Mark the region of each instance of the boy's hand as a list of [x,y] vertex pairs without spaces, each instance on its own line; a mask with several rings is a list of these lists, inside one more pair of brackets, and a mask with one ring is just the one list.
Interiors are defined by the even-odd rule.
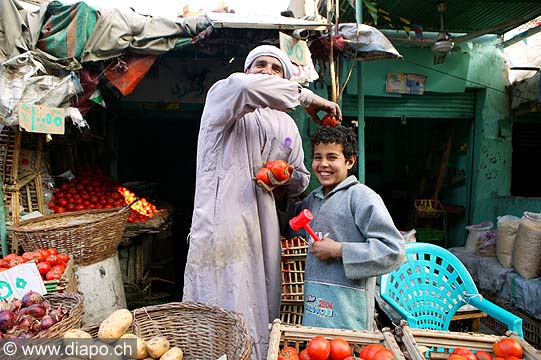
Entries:
[[327,261],[332,260],[336,258],[340,258],[342,255],[342,246],[341,242],[338,242],[328,237],[323,237],[320,241],[316,241],[312,243],[310,252],[315,255],[319,260],[323,261]]
[[289,170],[289,177],[283,181],[279,181],[273,176],[272,172],[268,172],[269,179],[271,184],[269,185],[260,180],[254,179],[256,182],[256,184],[265,190],[270,193],[276,188],[287,183],[292,177],[293,173],[295,169],[293,165],[289,165],[288,172]]

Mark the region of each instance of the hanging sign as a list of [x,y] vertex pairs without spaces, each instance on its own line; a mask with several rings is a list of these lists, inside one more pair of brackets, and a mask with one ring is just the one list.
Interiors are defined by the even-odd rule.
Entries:
[[44,283],[35,263],[36,262],[28,262],[13,267],[7,270],[0,272],[0,300],[6,299],[9,300],[14,297],[20,299],[28,292],[32,290],[42,295],[47,293]]
[[298,65],[307,65],[307,55],[310,54],[306,41],[296,39],[284,33],[280,32],[279,35],[280,45],[280,49],[287,54],[292,62]]
[[395,73],[388,73],[386,83],[386,92],[389,93],[411,94],[418,95],[423,95],[426,80],[426,76],[417,74],[413,74],[399,73],[393,72]]
[[65,116],[65,110],[62,108],[56,108],[20,103],[18,109],[19,126],[29,132],[51,134],[64,134],[65,130],[65,124],[64,120]]

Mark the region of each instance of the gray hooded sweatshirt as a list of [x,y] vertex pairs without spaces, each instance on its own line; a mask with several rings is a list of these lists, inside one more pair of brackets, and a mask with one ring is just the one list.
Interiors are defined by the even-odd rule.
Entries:
[[321,261],[308,251],[305,273],[305,310],[302,325],[362,330],[373,330],[375,282],[377,276],[390,272],[399,267],[405,260],[405,241],[395,225],[381,197],[368,187],[358,182],[355,176],[349,176],[334,188],[327,196],[323,196],[323,186],[315,190],[302,202],[302,207],[310,210],[315,215],[311,223],[313,231],[321,233],[336,241],[342,242],[342,257],[331,261]]

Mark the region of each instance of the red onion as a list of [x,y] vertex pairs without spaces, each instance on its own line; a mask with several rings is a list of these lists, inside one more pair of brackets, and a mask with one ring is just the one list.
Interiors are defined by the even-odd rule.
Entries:
[[35,304],[40,304],[44,300],[43,296],[38,293],[33,291],[29,291],[24,295],[22,299],[22,303],[24,307],[28,307]]
[[40,323],[41,330],[46,330],[48,329],[56,323],[57,321],[50,316],[46,315],[48,316],[43,317],[43,318]]
[[22,306],[22,301],[20,299],[14,298],[13,298],[11,302],[11,310],[15,312],[19,310]]
[[15,323],[15,315],[12,311],[8,310],[2,310],[4,311],[0,311],[0,331],[6,332],[7,331],[13,328],[13,327]]
[[19,320],[17,326],[18,330],[19,329],[27,330],[30,329],[32,324],[32,320],[30,318],[26,316],[22,316]]
[[29,306],[28,306],[25,312],[25,314],[32,316],[35,318],[39,320],[45,316],[47,312],[45,308],[42,304],[34,304]]

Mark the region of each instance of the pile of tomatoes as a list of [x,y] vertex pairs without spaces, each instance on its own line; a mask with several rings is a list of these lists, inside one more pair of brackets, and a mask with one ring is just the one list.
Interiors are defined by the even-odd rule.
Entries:
[[54,193],[54,195],[48,205],[50,210],[56,213],[60,213],[90,209],[114,208],[126,205],[125,199],[118,191],[119,183],[106,175],[100,168],[93,168],[86,166],[82,166],[78,171],[77,176],[70,181],[59,186]]
[[25,252],[20,256],[14,253],[9,254],[0,260],[0,272],[21,264],[29,262],[35,262],[37,266],[38,270],[44,281],[55,280],[60,280],[70,259],[69,255],[58,253],[57,249],[53,248],[48,249],[40,249],[30,252]]
[[511,338],[502,338],[493,345],[493,352],[496,357],[492,357],[490,353],[480,350],[474,353],[465,347],[459,347],[455,348],[447,360],[521,360],[523,356],[523,350],[521,345],[515,340]]
[[287,346],[282,348],[278,356],[278,360],[354,360],[358,359],[371,360],[393,360],[395,357],[393,352],[381,344],[370,344],[363,347],[357,358],[353,354],[353,349],[347,341],[341,338],[335,338],[329,341],[322,336],[315,336],[310,340],[305,349],[303,349],[299,354],[296,348]]

